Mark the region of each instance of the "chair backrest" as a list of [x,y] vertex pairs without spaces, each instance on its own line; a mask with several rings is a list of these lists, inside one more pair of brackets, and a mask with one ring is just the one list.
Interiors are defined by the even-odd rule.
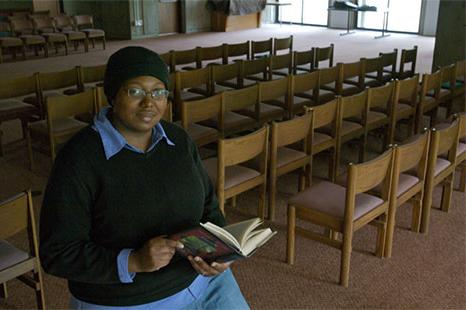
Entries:
[[272,122],[271,129],[271,145],[272,149],[292,144],[304,140],[304,146],[305,152],[310,152],[310,147],[306,144],[311,134],[311,129],[312,111],[306,111],[305,115],[298,116],[292,119],[284,121],[278,122]]
[[268,133],[269,129],[267,125],[252,133],[239,137],[227,139],[220,139],[218,146],[218,164],[220,169],[217,171],[222,171],[226,167],[242,163],[252,159],[260,155],[262,155],[261,165],[259,170],[263,173],[265,173],[268,148]]
[[170,72],[174,71],[174,65],[172,61],[172,53],[170,52],[165,52],[167,53],[159,54],[160,58],[164,61],[168,68]]
[[456,157],[456,152],[459,133],[459,120],[455,120],[448,126],[437,127],[432,129],[431,142],[431,148],[429,152],[429,156],[436,157],[442,154],[447,154],[447,158],[454,166]]
[[[414,75],[415,74],[415,70],[417,57],[417,51],[418,47],[416,45],[411,49],[402,49],[400,61],[400,66],[399,71],[400,77],[404,78],[405,77],[410,77]],[[409,69],[406,69],[406,65],[409,65]]]
[[398,53],[398,49],[394,49],[392,52],[388,52],[384,53],[380,52],[378,56],[382,56],[383,62],[384,71],[386,72],[390,72],[392,75],[392,77],[395,77],[396,73],[396,69]]
[[32,19],[34,28],[37,33],[53,33],[57,31],[53,22],[53,18],[46,16],[36,16],[31,18]]
[[272,78],[273,73],[272,70],[284,69],[288,69],[288,74],[292,74],[293,64],[293,55],[294,54],[290,53],[289,54],[277,55],[272,55],[269,59],[269,75],[270,73],[269,79],[273,79]]
[[262,82],[259,82],[259,101],[262,102],[275,99],[278,99],[285,96],[285,106],[282,108],[287,109],[288,98],[289,90],[289,76],[280,79]]
[[273,41],[273,55],[277,55],[277,52],[283,50],[288,50],[287,53],[292,53],[293,51],[293,35],[290,36],[286,38],[274,38]]
[[348,168],[347,185],[346,200],[347,204],[347,208],[345,211],[345,220],[349,217],[352,222],[354,209],[350,207],[354,205],[356,195],[360,193],[366,192],[374,188],[380,184],[382,184],[382,198],[384,202],[388,202],[391,188],[392,174],[394,159],[394,153],[393,148],[391,148],[372,160],[358,164],[350,164]]
[[394,83],[396,83],[397,91],[397,96],[398,100],[404,101],[412,106],[416,106],[417,102],[418,91],[419,85],[419,75],[416,75],[413,77],[402,80],[398,80]]
[[107,100],[107,98],[104,92],[104,88],[102,87],[97,87],[95,88],[96,94],[96,106],[95,104],[96,109],[96,113],[98,112],[105,107],[107,107],[109,104]]
[[105,72],[106,68],[106,64],[102,64],[104,65],[88,66],[79,66],[80,81],[82,84],[87,83],[93,83],[103,81],[104,79]]
[[359,93],[351,96],[341,97],[340,104],[340,119],[342,120],[348,118],[354,118],[361,119],[364,125],[367,112],[367,90]]
[[298,68],[296,67],[301,66],[302,69],[304,65],[309,65],[309,68],[305,68],[309,71],[313,71],[314,69],[314,51],[312,48],[311,50],[303,51],[295,51],[294,54],[294,74],[297,74]]
[[198,49],[194,48],[193,49],[183,50],[177,50],[171,51],[172,54],[171,59],[173,63],[174,66],[181,65],[190,64],[195,63],[197,68],[201,67],[200,62],[199,64],[197,54],[197,50]]
[[383,59],[382,55],[377,57],[369,58],[361,58],[360,60],[363,64],[364,69],[366,74],[369,73],[376,73],[377,75],[377,79],[381,81],[383,76]]
[[70,31],[74,29],[73,21],[72,17],[71,17],[67,15],[59,15],[52,18],[54,19],[55,27],[61,31]]
[[34,27],[32,21],[29,19],[18,19],[14,18],[16,19],[10,19],[10,26],[12,30],[17,36],[19,35],[34,34]]
[[71,86],[79,86],[79,80],[78,71],[75,67],[67,70],[55,72],[44,72],[46,73],[39,72],[38,76],[40,89],[42,91],[54,90]]
[[456,64],[452,64],[440,67],[442,87],[445,86],[449,88],[454,89],[456,84],[455,79],[456,68]]
[[238,83],[240,78],[241,72],[241,63],[239,62],[234,62],[234,63],[217,66],[211,66],[211,73],[212,87],[212,91],[215,92],[215,83],[232,79],[237,79],[237,83]]
[[358,79],[358,86],[360,89],[364,89],[365,73],[364,62],[360,61],[356,61],[358,62],[348,63],[340,63],[342,72],[341,75],[343,81],[352,78],[357,77]]
[[204,85],[209,85],[210,77],[210,68],[204,67],[206,68],[202,68],[188,71],[180,71],[176,72],[175,77],[176,79],[175,84],[175,88],[178,92],[184,89]]
[[87,27],[94,28],[94,24],[93,17],[90,15],[76,15],[72,17],[75,25],[78,29],[82,29]]
[[262,73],[264,77],[264,81],[265,80],[269,77],[267,76],[268,70],[269,62],[268,58],[264,57],[265,58],[261,58],[252,60],[240,60],[241,66],[241,80],[250,75],[252,75]]
[[34,212],[32,206],[32,201],[30,191],[27,192],[23,192],[8,199],[0,202],[0,239],[7,239],[15,235],[24,230],[29,228],[34,242],[35,247],[31,248],[31,254],[38,256],[37,239],[34,217]]
[[232,44],[227,44],[226,53],[228,58],[229,57],[236,57],[240,56],[245,57],[248,61],[250,58],[250,41],[245,41],[247,42]]
[[[329,124],[336,124],[337,119],[339,110],[339,100],[338,98],[324,104],[313,107],[311,109],[313,113],[312,127],[315,129],[325,126]],[[336,125],[333,126],[336,127]]]
[[257,83],[252,86],[240,89],[226,91],[221,93],[223,94],[222,101],[224,106],[223,108],[224,112],[240,110],[255,105],[256,111],[256,120],[259,116],[259,87]]
[[328,67],[333,67],[334,51],[334,45],[333,43],[329,45],[331,46],[325,47],[317,47],[313,48],[314,52],[314,58],[315,56],[314,63],[314,68],[318,69],[317,68],[321,67],[320,62],[324,61],[328,61]]
[[340,66],[336,66],[328,68],[320,69],[319,70],[319,86],[320,86],[334,82],[337,83],[341,80],[342,68],[341,64]]
[[219,128],[223,128],[222,98],[222,94],[217,94],[212,96],[205,98],[197,100],[187,101],[182,102],[181,109],[181,123],[183,128],[188,129],[189,124],[198,122],[214,118],[218,120]]
[[375,108],[381,108],[389,112],[391,106],[393,102],[394,97],[395,81],[392,81],[382,86],[376,87],[372,87],[367,89],[368,92],[367,97],[368,105],[368,109]]
[[211,47],[197,47],[197,62],[202,66],[200,67],[204,66],[202,61],[221,60],[223,64],[224,63],[228,62],[224,60],[228,59],[227,58],[225,44],[220,45]]
[[315,91],[314,92],[318,91],[319,85],[319,80],[320,76],[319,71],[315,71],[313,72],[312,72],[290,76],[291,82],[291,93],[294,94],[304,92],[311,90]]
[[429,74],[425,73],[422,77],[421,85],[420,90],[420,103],[421,105],[425,102],[426,96],[432,94],[435,99],[438,99],[440,92],[442,81],[442,77],[441,70],[437,70],[436,72]]
[[9,79],[0,79],[0,99],[4,99],[11,98],[28,95],[28,94],[37,93],[39,88],[38,79],[38,73],[32,75],[24,77],[20,77]]
[[394,175],[396,178],[395,188],[397,188],[399,174],[410,170],[416,167],[416,175],[422,183],[425,180],[426,168],[429,152],[430,130],[423,133],[413,136],[401,145],[397,145],[395,148],[395,162]]
[[464,142],[466,137],[466,112],[461,112],[456,115],[456,117],[459,121],[459,140]]
[[253,59],[266,56],[271,56],[273,53],[273,40],[271,37],[270,39],[261,41],[251,41],[251,55],[252,59]]

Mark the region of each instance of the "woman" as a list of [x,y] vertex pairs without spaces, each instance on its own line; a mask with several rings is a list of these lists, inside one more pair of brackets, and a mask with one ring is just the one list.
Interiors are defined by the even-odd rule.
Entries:
[[110,309],[117,307],[153,309],[244,308],[248,307],[229,269],[229,263],[216,263],[208,264],[198,257],[186,259],[176,254],[176,248],[183,245],[166,237],[172,234],[196,226],[201,222],[209,221],[224,226],[224,219],[219,209],[212,185],[203,167],[195,145],[181,128],[161,120],[167,107],[168,70],[165,64],[156,53],[141,47],[126,47],[113,54],[108,62],[104,80],[104,90],[110,105],[96,116],[93,123],[73,137],[57,155],[45,193],[40,219],[40,257],[45,272],[67,279],[72,296],[71,308]]

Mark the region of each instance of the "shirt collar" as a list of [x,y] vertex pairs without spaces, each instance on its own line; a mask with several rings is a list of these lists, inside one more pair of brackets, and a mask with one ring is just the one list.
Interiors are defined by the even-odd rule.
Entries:
[[[121,134],[112,124],[108,118],[107,115],[111,108],[112,107],[105,107],[95,116],[92,128],[98,132],[100,136],[104,149],[105,155],[107,160],[118,153],[124,148],[137,153],[145,153],[145,152],[127,143],[126,139]],[[152,141],[150,146],[146,152],[150,152],[163,138],[168,145],[174,146],[175,145],[167,136],[160,122],[152,129]]]

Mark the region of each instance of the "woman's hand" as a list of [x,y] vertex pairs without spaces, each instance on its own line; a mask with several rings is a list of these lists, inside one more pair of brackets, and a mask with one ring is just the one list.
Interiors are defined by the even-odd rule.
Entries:
[[128,272],[150,272],[158,270],[168,264],[174,255],[177,248],[183,248],[183,244],[177,241],[166,239],[163,235],[149,240],[139,249],[131,253],[128,260]]
[[197,256],[196,257],[188,256],[188,258],[191,263],[193,267],[198,273],[203,275],[206,276],[215,276],[221,273],[227,269],[228,269],[232,262],[221,263],[215,262],[209,264],[206,262],[201,258]]

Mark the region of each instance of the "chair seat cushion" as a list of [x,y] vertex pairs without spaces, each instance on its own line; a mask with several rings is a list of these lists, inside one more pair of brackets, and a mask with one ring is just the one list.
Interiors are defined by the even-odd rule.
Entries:
[[277,149],[277,168],[281,167],[288,164],[300,159],[304,158],[308,155],[306,153],[299,151],[286,147],[281,147]]
[[206,96],[201,95],[197,93],[195,93],[188,91],[181,91],[180,93],[180,97],[182,101],[185,101],[196,100],[204,98]]
[[19,47],[23,45],[23,41],[19,38],[13,37],[0,37],[0,47]]
[[[401,173],[399,177],[397,193],[397,197],[401,196],[404,193],[415,185],[420,181],[418,177],[409,174],[403,173]],[[373,190],[376,192],[381,193],[382,189],[382,184],[380,184]]]
[[[67,118],[63,119],[58,119],[53,121],[53,132],[56,134],[74,132],[88,125],[87,123],[77,120],[73,118]],[[47,120],[42,120],[40,121],[34,122],[30,124],[30,127],[33,132],[37,132],[43,135],[47,135],[48,133]]]
[[[194,123],[190,123],[192,124],[189,124],[187,130],[186,130],[190,136],[194,141],[202,140],[212,138],[212,140],[216,140],[219,136],[219,131],[211,127],[209,127]],[[174,123],[180,126],[182,122],[178,121]]]
[[99,29],[82,29],[81,31],[85,33],[90,38],[100,37],[104,37],[105,36],[105,32],[103,30]]
[[28,45],[33,44],[45,44],[46,42],[45,37],[38,35],[21,35],[19,36],[23,41],[24,43]]
[[6,241],[4,240],[0,240],[0,271],[19,263],[29,258],[29,254],[24,251],[17,248]]
[[434,174],[436,176],[446,169],[448,167],[451,165],[451,162],[445,159],[441,158],[437,158],[435,167]]
[[[265,119],[269,120],[276,119],[281,119],[284,113],[284,109],[280,107],[263,103],[259,103],[260,115],[260,119]],[[253,118],[255,117],[255,106],[250,106],[245,109],[241,109],[240,113],[250,117]]]
[[0,121],[3,120],[9,119],[9,117],[15,117],[16,119],[15,115],[23,113],[27,113],[34,112],[36,111],[36,107],[30,104],[15,100],[3,100],[5,101],[0,101]]
[[367,115],[367,123],[369,124],[381,121],[381,120],[385,119],[389,120],[386,118],[388,117],[385,113],[374,111],[369,111]]
[[[292,197],[289,201],[290,204],[306,208],[312,209],[316,211],[343,219],[344,217],[345,208],[346,188],[337,184],[326,181],[315,181],[310,187]],[[356,194],[354,215],[353,219],[356,220],[377,207],[383,203],[383,200],[375,196],[364,193]]]
[[317,145],[331,140],[333,139],[332,137],[326,134],[318,132],[314,132],[313,137],[313,145]]
[[[227,189],[259,176],[260,174],[259,172],[253,169],[239,165],[233,165],[225,168],[225,189]],[[211,180],[216,188],[217,182],[217,158],[210,158],[203,161],[204,165],[209,176]]]
[[336,94],[332,91],[320,89],[319,92],[319,96],[318,101],[319,99],[319,104],[321,104],[325,103],[334,99]]
[[86,38],[86,34],[84,32],[76,31],[63,31],[62,33],[66,35],[69,41],[70,40],[77,40],[84,39]]
[[65,34],[57,33],[43,33],[42,35],[46,38],[48,42],[65,42],[66,40],[66,36]]
[[457,157],[466,152],[466,143],[461,143],[461,142],[458,144],[457,151],[456,155]]

